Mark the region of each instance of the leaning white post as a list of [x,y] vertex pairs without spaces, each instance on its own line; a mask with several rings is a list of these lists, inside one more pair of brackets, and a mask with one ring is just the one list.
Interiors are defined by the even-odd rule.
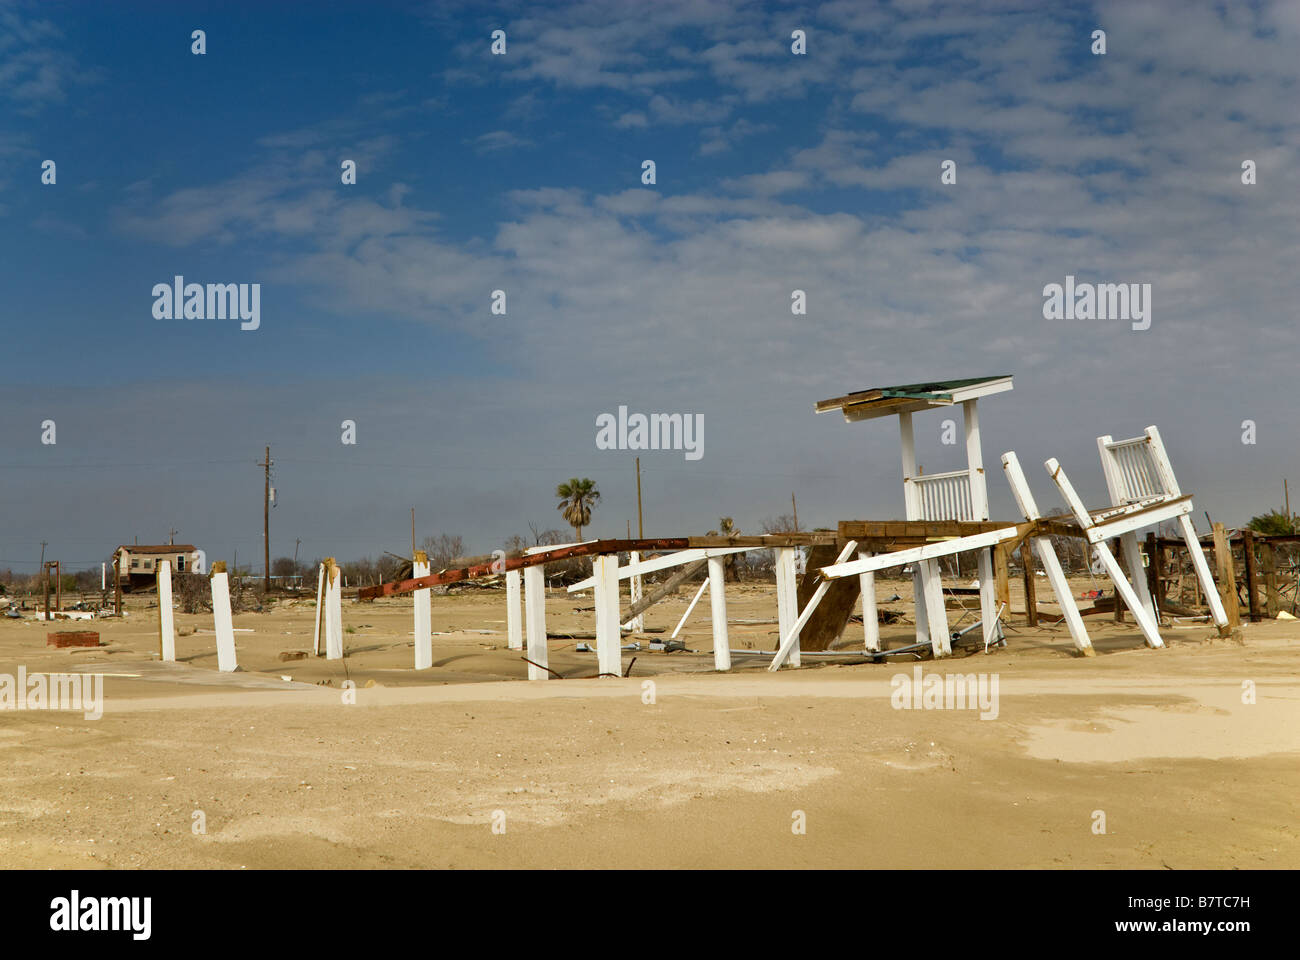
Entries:
[[321,563],[318,575],[318,587],[316,600],[313,649],[313,655],[320,655],[321,628],[324,616],[325,602],[325,564]]
[[[1077,649],[1085,656],[1094,656],[1095,652],[1062,568],[1049,538],[1045,537],[1032,537],[1032,543],[1046,573]],[[1014,451],[1009,451],[1001,457],[1007,478],[1018,507],[1028,521],[1038,521],[1041,516]],[[980,575],[982,584],[985,574],[982,566]]]
[[941,575],[937,559],[920,561],[929,576],[922,577],[927,609],[927,619],[933,656],[937,658],[945,657],[951,654],[951,641],[943,592]]
[[676,639],[682,628],[693,611],[699,600],[709,585],[709,579],[705,578],[672,633],[669,639]]
[[1209,605],[1215,623],[1222,630],[1228,628],[1228,620],[1194,527],[1188,515],[1184,514],[1178,518],[1181,530],[1203,592]]
[[[641,574],[636,574],[631,578],[630,595],[630,601],[634,606],[643,596],[643,582]],[[631,630],[638,633],[644,632],[644,612],[629,620],[628,626]],[[640,554],[636,551],[631,551],[629,557],[629,565],[634,566],[640,562]]]
[[174,614],[172,604],[171,568],[169,560],[159,560],[156,572],[160,630],[160,653],[162,661],[175,662],[175,647]]
[[732,666],[727,628],[727,614],[725,594],[725,559],[721,557],[710,557],[707,562],[709,576],[708,580],[712,615],[712,629],[715,669],[719,671],[727,671]]
[[619,597],[618,560],[617,555],[602,555],[593,556],[593,575],[595,579],[594,599],[596,626],[596,639],[599,675],[621,676],[621,643]]
[[341,598],[342,576],[341,569],[333,558],[326,558],[326,613],[325,617],[326,651],[327,659],[341,659],[343,655],[343,635],[341,619]]
[[[875,592],[874,571],[866,571],[859,575],[862,598],[862,613],[863,617],[866,649],[870,651],[880,651],[879,623]],[[871,555],[869,551],[859,549],[858,554],[859,559],[866,559]]]
[[525,620],[530,680],[543,680],[548,678],[548,653],[545,612],[545,588],[544,563],[523,568]]
[[[1163,648],[1164,644],[1149,610],[1142,604],[1106,543],[1103,541],[1093,544],[1093,549],[1119,594],[1132,611],[1148,645],[1153,648]],[[1052,458],[1045,462],[1045,466],[1084,532],[1092,525],[1092,518],[1056,459]]]
[[[429,669],[432,665],[431,624],[431,591],[428,587],[414,591],[414,641],[415,647],[414,670]],[[427,577],[430,573],[430,564],[426,551],[416,550],[413,560],[412,578]]]
[[[778,612],[779,636],[783,638],[789,634],[798,616],[795,548],[789,547],[780,547],[775,549],[776,557],[775,571],[776,577]],[[791,666],[800,666],[800,650],[797,635],[796,640],[790,652],[789,659]]]
[[521,572],[517,570],[508,570],[506,575],[507,629],[507,648],[513,650],[523,650],[523,636],[520,615],[521,587]]
[[228,577],[225,561],[216,561],[212,566],[211,586],[215,636],[217,649],[218,670],[222,672],[234,672],[237,667]]
[[[768,667],[768,672],[776,672],[783,664],[798,641],[799,633],[811,618],[815,610],[830,588],[832,581],[823,577],[792,627],[790,633],[784,637],[778,650]],[[838,556],[836,563],[843,563],[857,549],[857,541],[850,540]]]

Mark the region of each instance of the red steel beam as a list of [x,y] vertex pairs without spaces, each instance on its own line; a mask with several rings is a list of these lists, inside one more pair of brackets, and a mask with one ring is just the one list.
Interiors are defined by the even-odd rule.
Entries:
[[508,571],[576,557],[637,551],[686,549],[690,546],[689,538],[671,538],[667,539],[631,539],[603,540],[508,558],[503,563],[491,562],[458,569],[443,570],[427,576],[358,589],[358,599],[372,600],[381,597],[411,592],[420,589],[488,576]]

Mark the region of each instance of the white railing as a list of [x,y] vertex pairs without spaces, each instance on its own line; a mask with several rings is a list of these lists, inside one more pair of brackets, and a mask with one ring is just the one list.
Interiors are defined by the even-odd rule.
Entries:
[[975,519],[972,504],[970,477],[968,469],[946,473],[919,476],[909,479],[914,486],[914,496],[921,520],[936,521],[947,520],[970,521]]
[[1144,436],[1105,444],[1107,450],[1111,457],[1111,468],[1121,487],[1123,503],[1132,503],[1165,497],[1168,493],[1161,479],[1160,472],[1153,457],[1148,438]]

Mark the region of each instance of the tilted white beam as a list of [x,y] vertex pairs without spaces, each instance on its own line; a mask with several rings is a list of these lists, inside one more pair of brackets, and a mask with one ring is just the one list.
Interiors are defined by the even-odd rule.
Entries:
[[1016,538],[1020,533],[1019,527],[1013,526],[1006,528],[938,542],[894,552],[874,555],[863,559],[837,563],[821,568],[820,575],[831,580],[889,568],[992,546],[997,543]]
[[[700,560],[720,557],[730,554],[768,548],[758,547],[735,547],[731,548],[700,548],[684,550],[619,567],[618,576],[620,580],[646,574]],[[595,577],[590,577],[567,587],[567,592],[571,593],[595,587]]]

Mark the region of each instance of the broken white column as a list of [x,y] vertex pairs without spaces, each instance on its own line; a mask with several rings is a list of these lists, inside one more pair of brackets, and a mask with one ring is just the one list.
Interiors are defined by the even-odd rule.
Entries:
[[928,572],[922,579],[925,590],[927,617],[932,653],[935,658],[945,657],[951,654],[951,641],[948,624],[945,599],[943,593],[941,573],[937,559],[919,561]]
[[[414,642],[415,646],[414,665],[415,670],[429,669],[432,665],[431,626],[431,591],[428,587],[414,591]],[[414,553],[412,578],[427,577],[430,573],[430,564],[426,551],[418,550]]]
[[174,615],[172,603],[172,589],[170,560],[159,560],[156,569],[159,612],[161,660],[168,662],[175,662],[175,646]]
[[[1042,563],[1077,649],[1085,656],[1093,656],[1095,653],[1070,587],[1049,537],[1033,537],[1032,541],[1034,549]],[[1014,451],[1009,451],[1002,456],[1003,466],[1017,504],[1028,521],[1040,520],[1040,513]],[[980,574],[982,585],[985,574],[982,566]]]
[[543,680],[548,678],[548,653],[545,611],[545,587],[544,564],[524,568],[523,573],[525,615],[525,626],[530,680]]
[[218,661],[218,670],[222,672],[234,672],[237,666],[228,576],[225,561],[217,561],[212,564],[211,588],[214,624]]
[[327,558],[325,562],[326,571],[325,584],[325,634],[327,659],[341,659],[343,655],[343,630],[341,620],[341,603],[342,573],[334,558]]
[[618,562],[617,555],[598,555],[593,558],[596,634],[599,674],[621,676],[621,643],[619,597]]
[[[864,626],[865,646],[868,651],[880,651],[880,641],[879,622],[875,589],[874,571],[867,571],[859,574],[862,599],[862,611]],[[866,559],[871,555],[870,551],[858,550],[858,559]]]
[[523,634],[521,618],[521,572],[517,570],[508,570],[506,574],[507,632],[507,648],[513,650],[523,650]]
[[[630,595],[630,602],[634,605],[643,598],[643,586],[642,575],[636,574],[631,578]],[[631,631],[639,633],[644,632],[644,615],[642,612],[628,622],[628,626]],[[629,557],[629,565],[634,567],[640,560],[640,554],[636,551],[631,551]]]
[[[795,547],[777,547],[775,551],[775,570],[777,593],[779,635],[782,639],[789,635],[799,615],[797,599],[796,562]],[[798,634],[796,634],[794,644],[789,653],[788,661],[791,666],[801,666]]]
[[709,589],[711,605],[713,645],[716,670],[727,671],[732,666],[727,628],[727,614],[725,594],[725,557],[710,557],[707,562],[709,575]]

